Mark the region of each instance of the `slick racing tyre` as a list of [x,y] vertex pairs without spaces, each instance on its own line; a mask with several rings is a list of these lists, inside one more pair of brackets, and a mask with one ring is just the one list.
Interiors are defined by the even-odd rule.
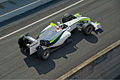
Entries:
[[91,33],[94,29],[93,25],[86,23],[82,25],[82,32],[87,35],[91,34]]
[[50,56],[50,49],[44,49],[41,47],[40,46],[37,52],[37,56],[43,60],[47,60]]
[[25,37],[26,36],[30,35],[28,33],[25,35],[21,35],[18,40],[18,43],[20,48],[26,48],[27,46],[27,41]]
[[62,19],[63,24],[64,23],[76,18],[75,16],[67,14],[66,13]]
[[21,48],[25,48],[26,47],[25,43],[24,39],[25,41],[25,39],[24,35],[21,35],[18,40],[19,47]]

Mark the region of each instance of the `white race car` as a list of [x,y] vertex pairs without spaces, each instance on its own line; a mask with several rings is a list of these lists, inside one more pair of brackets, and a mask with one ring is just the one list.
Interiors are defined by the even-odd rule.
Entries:
[[20,49],[24,50],[30,54],[28,55],[32,55],[33,53],[37,53],[37,56],[43,59],[48,59],[50,55],[51,51],[50,52],[51,48],[54,48],[60,46],[67,41],[67,40],[71,35],[71,33],[75,28],[80,27],[82,32],[87,35],[91,34],[92,31],[96,31],[97,30],[101,27],[100,23],[94,22],[91,21],[89,17],[83,17],[78,13],[74,14],[76,15],[67,15],[69,14],[65,15],[62,19],[62,23],[58,22],[56,23],[58,24],[52,23],[49,24],[51,25],[48,25],[45,29],[41,31],[39,36],[37,37],[39,38],[34,39],[34,38],[27,34],[23,36],[20,37],[18,41],[18,42]]

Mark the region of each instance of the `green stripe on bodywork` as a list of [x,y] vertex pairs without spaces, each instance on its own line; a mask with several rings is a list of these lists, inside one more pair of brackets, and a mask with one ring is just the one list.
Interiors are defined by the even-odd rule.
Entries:
[[100,23],[97,23],[97,25],[100,25]]
[[96,21],[95,23],[98,25],[99,25],[101,24]]
[[78,17],[80,17],[80,15],[81,14],[77,13],[73,16]]
[[75,24],[80,22],[83,21],[91,21],[90,18],[84,18],[82,19],[75,23]]
[[61,34],[57,36],[57,37],[50,41],[50,43],[54,42],[60,35],[61,37]]
[[43,34],[42,32],[39,36],[39,37],[43,35]]

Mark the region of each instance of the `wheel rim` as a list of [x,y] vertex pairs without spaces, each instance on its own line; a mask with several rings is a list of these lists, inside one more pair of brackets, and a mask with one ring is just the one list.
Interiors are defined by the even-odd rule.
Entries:
[[45,51],[42,56],[43,59],[47,59],[49,57],[50,53],[49,51]]
[[86,33],[89,34],[92,32],[93,28],[92,26],[91,26],[87,28]]
[[47,51],[45,51],[43,55],[44,56],[46,56],[50,53]]

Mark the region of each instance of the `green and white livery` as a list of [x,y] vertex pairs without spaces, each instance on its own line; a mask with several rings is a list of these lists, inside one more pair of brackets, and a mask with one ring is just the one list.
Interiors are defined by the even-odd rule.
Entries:
[[34,53],[37,53],[38,56],[43,59],[48,59],[50,55],[51,52],[50,49],[53,48],[60,46],[66,42],[67,40],[71,35],[71,33],[75,28],[80,27],[82,32],[87,35],[91,34],[92,31],[96,31],[97,30],[101,27],[100,24],[101,23],[96,22],[92,22],[90,18],[88,17],[84,17],[78,13],[77,13],[73,15],[71,15],[65,14],[63,18],[62,17],[62,22],[57,22],[56,24],[51,22],[50,25],[48,25],[45,29],[41,31],[37,38],[35,39],[29,35],[28,34],[20,37],[18,41],[18,43],[20,47],[20,49],[22,49],[26,51],[31,55]]

